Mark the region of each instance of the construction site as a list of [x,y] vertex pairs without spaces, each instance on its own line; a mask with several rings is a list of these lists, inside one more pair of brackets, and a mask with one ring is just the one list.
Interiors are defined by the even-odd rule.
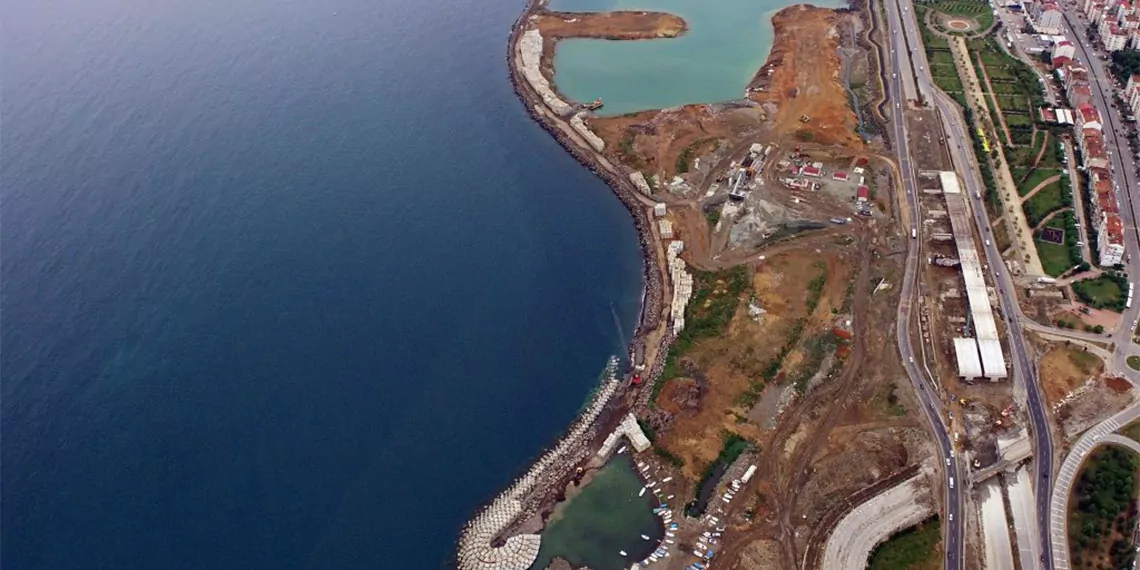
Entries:
[[[980,247],[993,237],[979,233],[959,178],[942,146],[939,122],[930,109],[908,109],[905,114],[920,180],[920,220],[908,220],[902,211],[898,168],[882,133],[883,83],[875,40],[882,33],[867,8],[840,11],[796,5],[776,13],[773,51],[738,100],[602,117],[592,111],[605,102],[573,102],[558,92],[551,64],[558,40],[575,37],[630,39],[672,37],[685,32],[685,22],[666,14],[639,12],[583,15],[530,8],[512,35],[512,77],[529,110],[571,153],[609,182],[640,228],[647,259],[647,304],[629,362],[593,429],[576,431],[574,450],[564,462],[541,461],[552,491],[542,493],[529,473],[465,535],[463,568],[481,568],[487,561],[509,559],[514,568],[533,564],[545,521],[628,437],[635,463],[662,521],[662,537],[648,557],[628,560],[627,567],[704,569],[715,559],[717,568],[852,568],[895,532],[936,516],[942,484],[934,468],[942,463],[899,355],[894,329],[906,251],[916,241],[922,250],[916,343],[945,406],[955,446],[980,474],[972,487],[966,567],[982,566],[984,521],[1005,521],[1005,504],[1013,505],[1016,520],[1029,492],[1020,466],[1029,455],[1024,408],[1012,386],[1005,325]],[[1090,407],[1119,399],[1097,363],[1072,348],[1035,338],[1057,380],[1048,398],[1076,424],[1095,416]],[[554,559],[551,568],[587,567],[589,560]],[[853,68],[865,77],[856,97],[850,83]]]

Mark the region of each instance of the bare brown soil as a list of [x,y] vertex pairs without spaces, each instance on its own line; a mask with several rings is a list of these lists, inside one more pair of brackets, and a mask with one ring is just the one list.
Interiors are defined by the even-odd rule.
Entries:
[[[690,392],[697,383],[693,378],[668,382],[658,399],[659,408],[677,416],[672,426],[658,444],[685,461],[684,475],[696,481],[703,470],[719,453],[724,430],[737,433],[753,441],[765,439],[757,425],[744,421],[751,406],[742,404],[738,398],[750,389],[750,382],[764,382],[763,371],[766,364],[774,359],[797,319],[807,319],[803,334],[785,361],[784,369],[793,369],[805,357],[803,343],[817,334],[833,327],[831,308],[841,306],[851,269],[850,262],[833,255],[821,258],[822,267],[803,262],[801,255],[786,254],[767,261],[758,267],[752,281],[753,294],[767,312],[759,323],[750,319],[744,309],[747,300],[743,299],[725,335],[701,342],[685,355],[702,377],[699,383],[703,388],[696,411],[685,407]],[[811,316],[806,314],[807,284],[825,269],[829,277],[818,307]]]
[[686,105],[676,109],[647,111],[616,117],[601,117],[592,119],[590,124],[607,145],[607,152],[626,165],[644,172],[658,175],[659,180],[667,180],[677,174],[677,159],[688,147],[693,158],[703,158],[718,147],[748,147],[743,142],[759,135],[763,126],[764,114],[760,109],[730,105],[702,105]]
[[836,26],[836,19],[850,17],[847,13],[805,5],[795,5],[780,11],[772,18],[776,34],[772,51],[767,62],[756,75],[750,87],[754,90],[748,98],[773,108],[774,132],[779,136],[797,138],[804,141],[858,148],[864,145],[855,132],[857,120],[839,76],[841,66],[838,54],[839,36]]
[[541,12],[535,16],[534,26],[543,33],[544,38],[557,39],[576,37],[623,40],[633,40],[677,37],[687,31],[687,24],[683,19],[675,15],[661,12],[617,11],[613,12]]
[[[634,410],[657,425],[655,446],[683,462],[679,471],[652,455],[649,461],[675,476],[666,492],[691,499],[697,481],[721,449],[725,431],[739,434],[757,445],[745,459],[760,470],[723,515],[728,530],[721,545],[718,565],[727,568],[795,568],[827,535],[812,532],[843,514],[835,505],[857,503],[857,497],[902,474],[930,451],[913,392],[898,360],[893,330],[902,257],[891,201],[890,169],[881,148],[865,145],[855,132],[856,118],[840,79],[839,30],[866,14],[797,6],[780,11],[773,20],[777,36],[770,58],[753,80],[748,100],[712,105],[693,105],[613,117],[590,117],[587,124],[607,143],[602,160],[644,172],[654,187],[653,201],[667,202],[675,235],[686,243],[683,258],[692,268],[715,271],[747,263],[751,280],[723,334],[697,342],[681,358],[685,376],[666,382],[653,410]],[[779,234],[770,241],[729,246],[727,234],[733,220],[714,232],[705,214],[710,205],[704,197],[712,184],[722,184],[730,162],[739,161],[757,141],[776,149],[766,161],[759,193],[774,217],[818,219],[853,216],[853,189],[828,180],[823,191],[792,191],[781,184],[789,162],[822,162],[829,168],[851,169],[857,160],[869,158],[868,180],[879,174],[876,215],[801,233]],[[575,14],[539,11],[528,23],[544,32],[544,69],[550,79],[555,42],[570,37],[640,39],[684,33],[684,23],[667,14],[639,13]],[[764,384],[794,396],[771,426],[761,427],[748,394]],[[814,310],[808,312],[809,284],[821,274],[827,275]],[[758,322],[749,316],[747,308],[751,299],[766,311]],[[783,350],[787,353],[773,378],[768,366]],[[895,287],[871,294],[880,279]],[[835,346],[818,342],[841,331]],[[672,189],[662,188],[678,175],[684,180]],[[669,567],[684,566],[678,556]],[[682,527],[677,540],[687,539]]]
[[1077,348],[1058,345],[1051,349],[1042,356],[1039,363],[1039,370],[1047,401],[1050,406],[1055,405],[1061,401],[1066,395],[1089,379],[1102,373],[1104,369],[1104,362],[1095,355]]

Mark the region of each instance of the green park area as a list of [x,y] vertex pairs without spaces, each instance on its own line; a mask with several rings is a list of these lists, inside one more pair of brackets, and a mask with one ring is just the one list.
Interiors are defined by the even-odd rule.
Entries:
[[1123,273],[1115,272],[1107,272],[1101,276],[1076,282],[1072,284],[1073,291],[1081,301],[1096,309],[1106,309],[1118,312],[1123,312],[1127,293],[1127,278]]
[[899,533],[875,548],[871,555],[868,566],[868,570],[935,570],[941,568],[940,538],[941,534],[939,519],[935,517]]
[[1126,569],[1131,567],[1135,553],[1131,538],[1135,523],[1136,473],[1140,465],[1140,460],[1133,452],[1115,447],[1107,447],[1093,453],[1078,477],[1069,506],[1070,558],[1073,569]]

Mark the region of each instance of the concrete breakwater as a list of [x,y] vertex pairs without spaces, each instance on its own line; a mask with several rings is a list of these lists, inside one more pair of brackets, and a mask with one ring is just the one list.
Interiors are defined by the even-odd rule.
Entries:
[[538,534],[522,534],[508,537],[500,542],[501,535],[518,520],[533,514],[540,506],[542,493],[555,488],[554,484],[569,466],[582,458],[595,431],[595,421],[620,387],[616,357],[609,362],[606,372],[606,379],[590,403],[560,441],[546,453],[522,476],[496,498],[466,525],[459,541],[458,562],[460,570],[527,570],[538,557],[541,540]]
[[661,318],[662,296],[661,274],[656,254],[656,245],[650,225],[652,221],[646,207],[638,198],[639,191],[628,178],[608,168],[602,168],[588,150],[575,143],[546,116],[539,107],[544,100],[543,96],[530,90],[530,86],[517,64],[516,51],[525,28],[525,23],[531,14],[545,2],[541,0],[530,0],[512,27],[507,46],[507,61],[510,80],[516,94],[533,120],[546,131],[577,160],[585,167],[606,182],[630,213],[638,236],[644,264],[643,273],[645,280],[645,301],[642,308],[632,345],[644,345],[643,333],[659,326]]
[[[526,570],[535,562],[541,545],[541,537],[536,534],[505,535],[521,521],[536,514],[544,504],[554,499],[561,481],[577,466],[588,460],[592,454],[588,447],[596,431],[598,418],[623,386],[617,360],[612,359],[607,369],[605,381],[592,400],[562,438],[527,471],[479,512],[462,530],[457,550],[457,562],[460,570]],[[612,166],[602,167],[590,150],[579,145],[554,123],[554,118],[545,114],[541,106],[548,101],[560,108],[557,93],[537,93],[532,90],[516,57],[527,18],[542,4],[542,0],[531,0],[513,25],[508,40],[507,60],[512,86],[532,118],[584,166],[607,183],[630,214],[637,232],[642,253],[645,288],[641,310],[629,349],[632,361],[637,361],[633,355],[644,353],[647,333],[662,325],[663,286],[649,210],[639,199],[637,189],[625,173],[618,172]],[[658,359],[651,372],[654,377],[661,372],[662,359]],[[673,336],[667,333],[660,346],[666,347]],[[588,140],[594,151],[600,150],[597,141]]]

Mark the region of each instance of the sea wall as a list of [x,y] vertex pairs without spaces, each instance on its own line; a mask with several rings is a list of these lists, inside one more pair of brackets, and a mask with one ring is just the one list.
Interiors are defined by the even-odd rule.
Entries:
[[521,38],[525,30],[527,18],[544,3],[540,0],[531,0],[512,27],[507,48],[507,62],[510,73],[509,77],[516,94],[533,120],[553,137],[570,154],[585,167],[607,183],[629,212],[638,235],[644,263],[645,294],[641,312],[631,347],[644,346],[644,333],[659,326],[661,321],[662,293],[661,274],[656,253],[656,245],[650,225],[652,221],[647,209],[638,198],[639,191],[628,178],[629,174],[601,167],[591,151],[583,148],[536,109],[536,100],[544,101],[541,95],[529,89],[530,85],[518,68],[515,55]]
[[[562,482],[572,476],[574,467],[587,461],[592,454],[588,446],[598,431],[600,417],[624,385],[615,360],[607,371],[608,378],[584,411],[552,448],[535,462],[531,468],[477,513],[461,532],[456,557],[459,570],[525,570],[535,561],[542,538],[535,534],[520,534],[503,538],[521,521],[538,513],[544,506],[553,502]],[[638,200],[638,190],[625,173],[612,168],[603,168],[591,152],[603,149],[605,144],[594,145],[594,150],[582,148],[540,111],[544,106],[562,118],[569,113],[559,103],[569,106],[550,89],[549,97],[542,86],[550,87],[544,76],[534,77],[518,66],[520,58],[525,65],[534,53],[534,39],[539,40],[537,53],[541,54],[541,35],[528,34],[524,25],[532,13],[543,4],[542,0],[531,0],[512,27],[507,44],[507,60],[512,86],[531,117],[585,167],[605,181],[629,212],[638,235],[642,255],[645,286],[641,310],[629,349],[630,359],[645,350],[646,334],[660,326],[663,303],[663,285],[651,223],[650,209]],[[660,373],[664,359],[658,358],[650,372],[651,378]],[[659,345],[665,348],[673,338],[667,332]],[[647,389],[638,393],[638,401],[643,403]]]
[[541,494],[556,488],[555,484],[570,466],[581,458],[596,430],[595,422],[620,387],[616,358],[608,367],[605,380],[590,403],[564,436],[523,475],[517,479],[465,526],[460,538],[457,557],[459,570],[526,570],[533,564],[538,555],[541,542],[540,536],[535,534],[522,534],[508,537],[500,543],[501,536],[518,520],[534,514],[542,503]]

